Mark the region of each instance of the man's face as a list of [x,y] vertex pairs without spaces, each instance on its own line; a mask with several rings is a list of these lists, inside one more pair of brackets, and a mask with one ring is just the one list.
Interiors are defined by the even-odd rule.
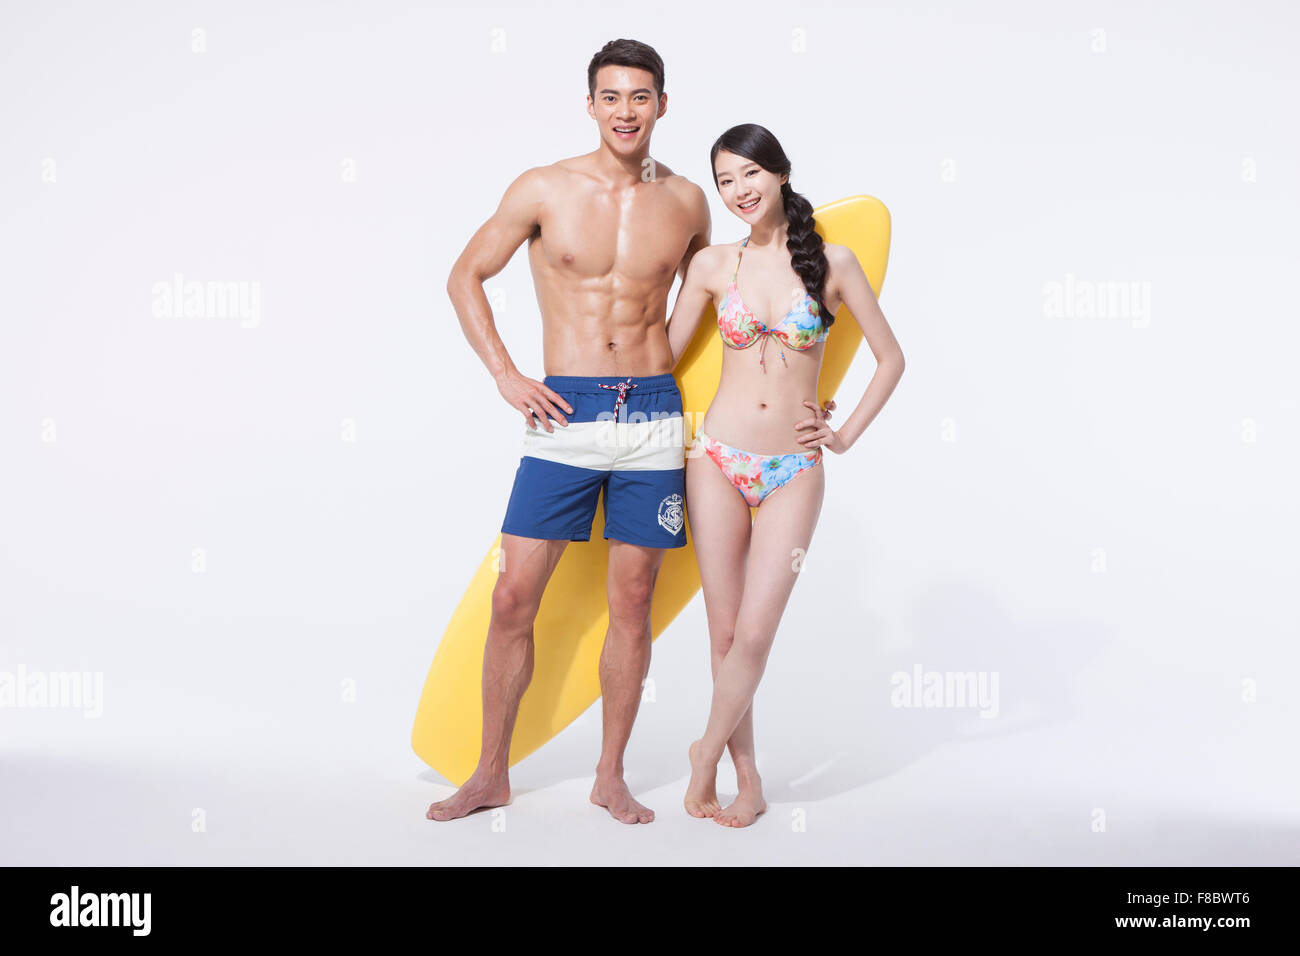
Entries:
[[648,143],[655,121],[666,112],[666,94],[655,95],[653,74],[639,68],[608,65],[597,70],[594,94],[588,96],[588,112],[597,123],[602,138],[609,148],[620,154],[634,155]]

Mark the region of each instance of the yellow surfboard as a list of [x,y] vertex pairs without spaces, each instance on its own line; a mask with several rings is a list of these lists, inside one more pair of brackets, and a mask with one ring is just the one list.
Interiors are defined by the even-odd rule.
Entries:
[[[510,750],[509,764],[515,765],[555,736],[600,697],[598,661],[607,630],[606,575],[609,542],[603,538],[603,498],[588,542],[570,542],[548,583],[535,624],[535,661],[533,678],[521,701]],[[415,719],[411,743],[417,755],[457,787],[469,778],[478,762],[482,728],[482,663],[502,540],[498,533],[455,610],[430,667]],[[883,283],[890,240],[890,221],[887,207],[871,196],[854,196],[815,209],[817,232],[828,241],[852,247],[878,296]],[[723,350],[712,305],[674,372],[681,390],[688,447],[719,384]],[[689,531],[689,503],[686,547],[667,550],[652,599],[652,636],[656,639],[697,593],[701,585]],[[818,389],[819,403],[833,397],[864,337],[849,309],[841,306],[826,342]]]

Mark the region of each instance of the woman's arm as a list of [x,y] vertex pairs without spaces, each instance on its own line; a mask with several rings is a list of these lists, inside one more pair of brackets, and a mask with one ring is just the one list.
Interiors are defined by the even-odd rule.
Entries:
[[809,425],[818,426],[798,439],[810,447],[825,446],[838,453],[845,451],[854,444],[878,414],[896,386],[905,368],[902,350],[878,304],[877,298],[855,254],[846,246],[828,244],[826,248],[829,270],[827,299],[831,289],[837,290],[841,301],[848,307],[861,328],[867,344],[877,361],[877,369],[857,406],[836,432],[822,423],[820,415],[799,423],[798,427]]
[[712,270],[710,264],[715,259],[708,248],[698,252],[692,257],[672,310],[667,326],[667,331],[674,369],[696,333],[703,313],[714,297],[710,287]]

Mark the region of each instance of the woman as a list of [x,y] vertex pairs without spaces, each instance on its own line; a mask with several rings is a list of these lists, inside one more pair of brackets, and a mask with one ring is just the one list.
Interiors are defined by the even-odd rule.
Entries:
[[[675,362],[686,349],[710,300],[716,304],[719,330],[725,345],[720,384],[691,447],[686,467],[687,512],[699,566],[710,635],[714,691],[706,731],[688,750],[692,773],[684,801],[688,813],[730,826],[747,826],[766,809],[755,759],[752,701],[781,618],[818,519],[824,493],[823,450],[847,452],[874,419],[903,373],[904,357],[855,254],[845,246],[825,243],[815,232],[812,205],[789,186],[790,161],[774,136],[762,126],[747,123],[727,130],[710,149],[715,185],[726,207],[749,226],[749,236],[739,243],[710,246],[693,256],[667,328]],[[815,402],[825,340],[842,303],[850,309],[879,365],[860,402],[837,432],[828,425],[830,402],[824,410]],[[728,746],[737,774],[739,796],[723,810],[715,786],[717,763]]]

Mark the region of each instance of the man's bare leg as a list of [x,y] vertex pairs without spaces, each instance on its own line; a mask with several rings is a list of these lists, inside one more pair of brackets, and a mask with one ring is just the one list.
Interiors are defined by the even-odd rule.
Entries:
[[654,821],[654,812],[633,799],[624,781],[623,757],[639,706],[643,682],[649,671],[652,634],[650,620],[651,599],[655,582],[664,554],[663,549],[647,548],[611,539],[607,583],[610,622],[600,660],[603,730],[602,751],[590,800],[606,808],[615,819],[625,823],[646,823]]
[[483,731],[479,764],[470,778],[450,798],[431,804],[425,817],[442,822],[461,817],[477,809],[509,803],[508,758],[510,742],[521,698],[531,679],[534,660],[533,624],[546,586],[568,541],[535,539],[502,534],[501,567],[492,597],[492,611],[484,653],[482,693],[483,707]]

